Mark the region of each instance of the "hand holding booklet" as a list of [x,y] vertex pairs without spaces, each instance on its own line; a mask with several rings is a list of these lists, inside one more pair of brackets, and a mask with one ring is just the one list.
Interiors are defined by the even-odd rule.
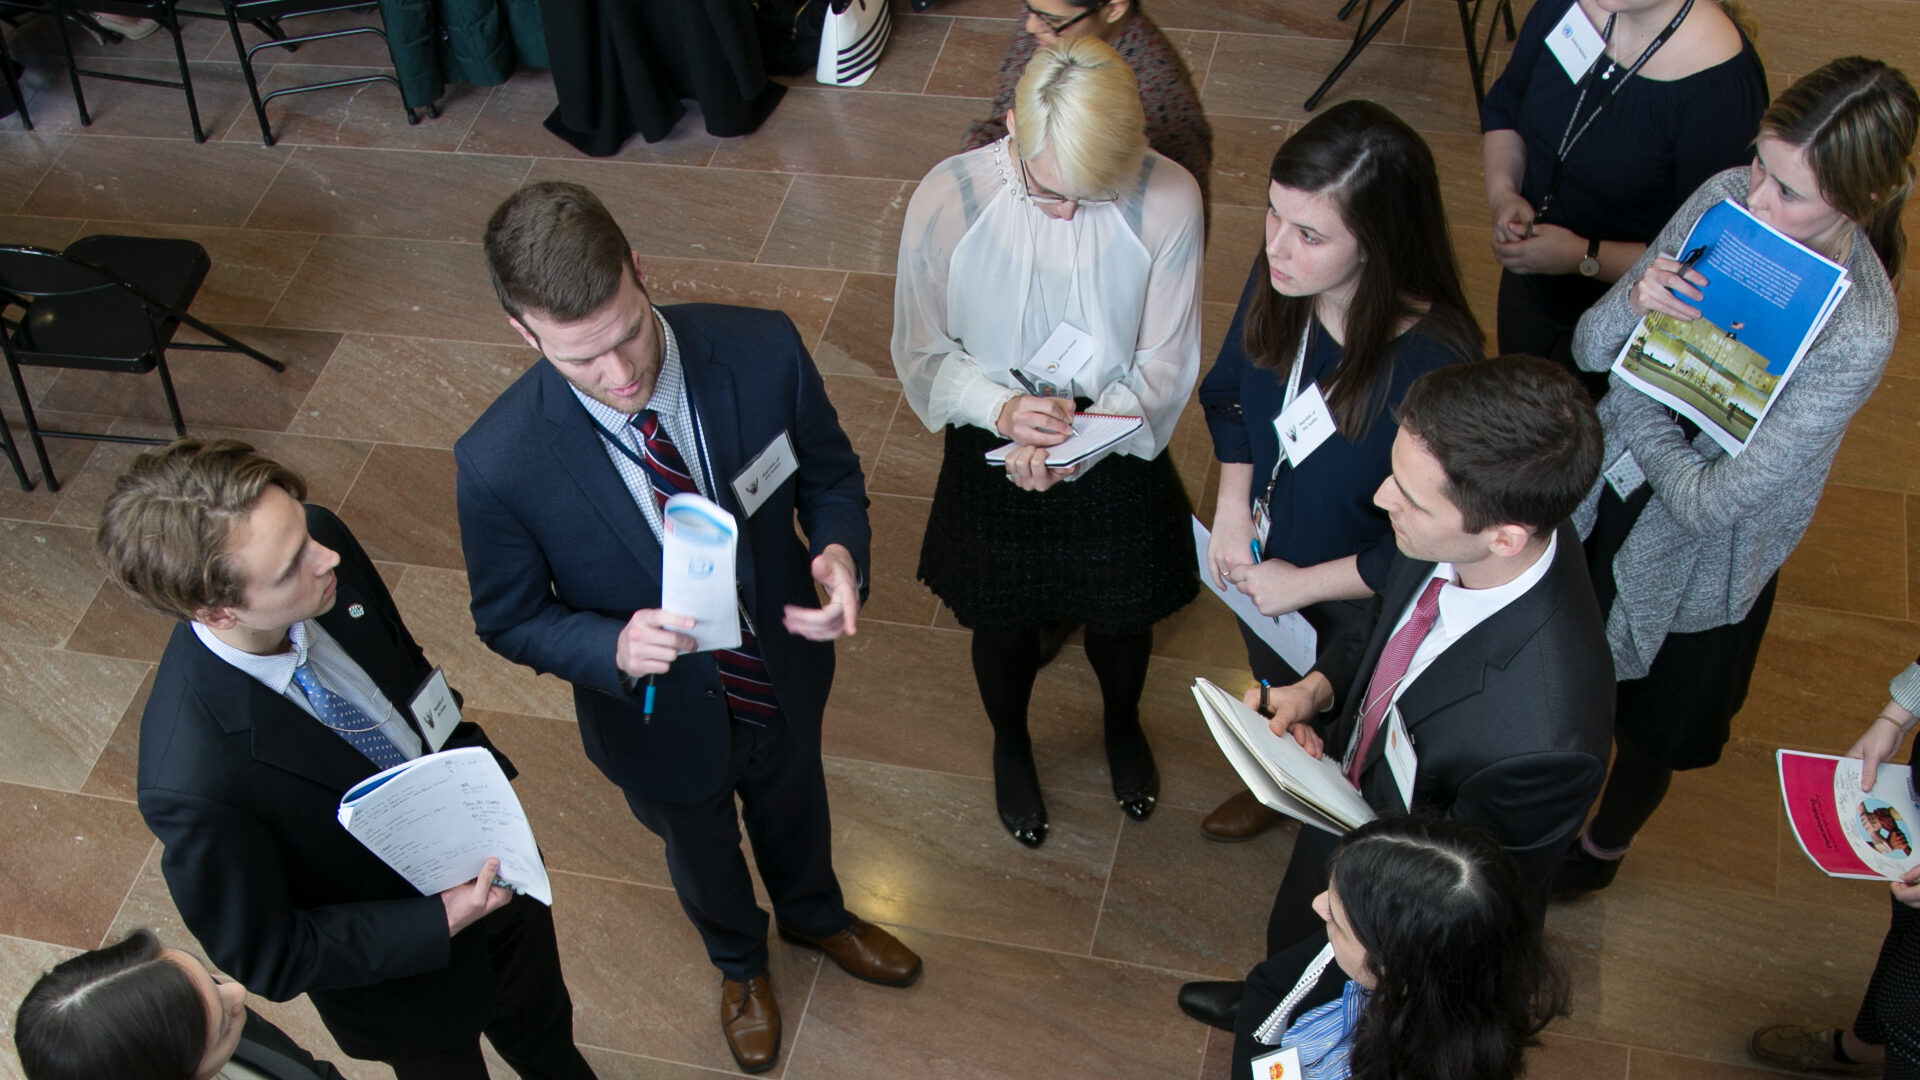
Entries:
[[1339,836],[1377,816],[1357,789],[1344,776],[1337,761],[1330,757],[1314,758],[1290,736],[1274,735],[1265,717],[1205,678],[1198,678],[1191,689],[1213,737],[1250,791],[1268,807]]
[[347,831],[425,895],[433,895],[474,879],[490,856],[500,860],[497,878],[516,891],[552,905],[551,885],[522,806],[493,754],[484,747],[466,747],[421,756],[383,771],[352,787],[342,798],[337,817]]
[[1861,759],[1779,750],[1776,755],[1788,822],[1803,851],[1828,876],[1894,881],[1917,865],[1915,828],[1920,822],[1920,801],[1916,800],[1910,767],[1883,763],[1877,769],[1874,788],[1863,792]]

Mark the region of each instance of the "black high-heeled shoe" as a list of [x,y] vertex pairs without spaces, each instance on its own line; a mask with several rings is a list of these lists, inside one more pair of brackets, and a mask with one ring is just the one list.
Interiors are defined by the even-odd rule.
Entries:
[[1015,758],[996,751],[994,758],[994,775],[997,812],[1004,827],[1015,840],[1028,848],[1037,848],[1046,841],[1049,825],[1037,775],[1030,751]]

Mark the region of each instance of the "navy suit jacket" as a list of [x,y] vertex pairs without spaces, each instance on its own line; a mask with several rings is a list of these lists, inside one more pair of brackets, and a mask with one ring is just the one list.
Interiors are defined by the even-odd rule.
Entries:
[[[212,961],[256,993],[280,1002],[307,993],[343,1050],[356,1057],[382,1059],[418,1056],[472,1043],[490,1013],[493,976],[484,934],[470,931],[449,940],[442,900],[420,893],[337,824],[338,801],[351,786],[379,771],[371,761],[283,696],[218,657],[182,622],[171,635],[141,722],[136,799],[147,824],[164,844],[161,867],[177,909]],[[317,620],[402,712],[432,668],[406,628],[376,569],[339,518],[321,507],[306,507],[310,534],[340,555],[335,606]],[[464,721],[450,736],[446,747],[490,745],[478,727]]]
[[[676,803],[710,798],[724,787],[731,735],[728,709],[712,653],[682,654],[657,682],[653,716],[615,665],[616,637],[635,611],[660,607],[661,548],[593,424],[562,375],[542,359],[506,390],[456,443],[459,515],[477,633],[499,655],[572,682],[585,753],[605,774],[629,794]],[[818,606],[810,558],[834,542],[851,552],[862,583],[867,578],[870,538],[862,471],[810,356],[789,319],[779,312],[690,303],[658,309],[677,339],[689,403],[697,415],[709,457],[711,495],[741,524],[737,581],[787,724],[802,743],[816,748],[835,661],[831,643],[811,642],[786,633],[782,620],[785,605]],[[783,432],[790,433],[799,466],[749,517],[729,482]],[[681,447],[689,463],[699,458],[697,448]]]
[[[1554,562],[1538,583],[1448,647],[1403,691],[1397,702],[1417,758],[1412,807],[1405,807],[1384,755],[1386,739],[1375,738],[1361,775],[1360,790],[1376,811],[1422,810],[1481,825],[1514,857],[1531,904],[1542,913],[1552,869],[1580,827],[1604,779],[1612,735],[1615,687],[1611,657],[1580,545],[1570,526],[1561,526]],[[1343,755],[1355,731],[1368,682],[1401,612],[1431,577],[1436,564],[1395,555],[1385,588],[1374,601],[1374,620],[1363,648],[1329,647],[1319,667],[1343,694],[1325,736],[1329,755]]]

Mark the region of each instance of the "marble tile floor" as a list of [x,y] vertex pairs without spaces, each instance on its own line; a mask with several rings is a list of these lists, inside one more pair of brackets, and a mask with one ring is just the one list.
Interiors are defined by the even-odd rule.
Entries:
[[[1204,843],[1196,823],[1235,783],[1195,717],[1185,686],[1196,676],[1240,682],[1240,643],[1221,610],[1199,602],[1161,627],[1143,709],[1164,775],[1163,806],[1146,825],[1125,822],[1108,795],[1094,680],[1074,645],[1039,680],[1032,723],[1056,832],[1037,853],[1008,840],[993,814],[988,732],[971,684],[964,634],[912,574],[940,449],[903,404],[888,359],[894,236],[914,183],[984,110],[1014,8],[1010,0],[943,0],[925,15],[901,10],[893,48],[869,88],[831,91],[800,81],[759,134],[715,140],[691,116],[671,139],[598,162],[580,158],[538,126],[553,101],[545,73],[524,71],[499,88],[452,88],[439,119],[407,127],[390,88],[301,95],[271,105],[282,142],[262,148],[226,38],[212,23],[191,25],[187,43],[211,141],[193,145],[175,92],[103,81],[87,85],[96,123],[80,127],[44,22],[17,31],[37,130],[0,120],[0,240],[59,245],[92,232],[187,236],[206,244],[216,265],[195,310],[290,362],[282,376],[217,353],[177,356],[179,391],[194,431],[244,436],[308,473],[315,500],[341,510],[381,565],[411,626],[524,772],[519,786],[553,865],[559,933],[583,1042],[604,1077],[684,1080],[733,1071],[714,1021],[716,981],[666,884],[659,847],[581,754],[566,687],[498,660],[472,637],[453,509],[451,441],[534,358],[505,324],[486,282],[476,241],[491,206],[524,179],[560,176],[593,184],[626,222],[657,297],[779,307],[810,343],[869,475],[876,532],[873,597],[858,637],[844,643],[825,736],[839,869],[853,908],[892,927],[927,957],[927,976],[910,991],[874,989],[777,942],[772,966],[788,1029],[778,1077],[1225,1078],[1228,1042],[1178,1015],[1172,993],[1185,978],[1231,976],[1255,961],[1266,909],[1293,840],[1286,829],[1238,847]],[[1782,826],[1772,748],[1844,749],[1883,697],[1884,680],[1920,648],[1920,333],[1910,331],[1844,445],[1812,531],[1788,565],[1752,694],[1723,764],[1682,777],[1612,890],[1553,910],[1548,928],[1573,971],[1578,997],[1532,1060],[1536,1078],[1748,1077],[1744,1033],[1767,1020],[1849,1018],[1886,922],[1884,892],[1816,874]],[[107,587],[90,553],[90,526],[126,446],[56,441],[59,494],[0,483],[0,1037],[0,1077],[12,1077],[11,1004],[44,966],[145,924],[188,946],[157,869],[158,851],[131,801],[137,721],[168,626]],[[1204,318],[1210,358],[1259,238],[1265,164],[1347,33],[1328,0],[1155,0],[1149,5],[1194,67],[1217,135],[1214,218]],[[1452,3],[1411,0],[1333,92],[1385,101],[1428,135],[1441,164],[1454,236],[1478,315],[1491,327],[1496,269],[1484,246],[1477,129]],[[1776,88],[1828,57],[1865,49],[1920,73],[1920,1],[1749,0]],[[47,419],[102,432],[160,432],[158,391],[140,380],[40,371],[30,388]],[[304,1002],[259,1006],[358,1080],[388,1073],[338,1055]],[[1172,451],[1197,494],[1214,483],[1205,430],[1191,409]],[[349,72],[381,61],[350,44],[279,61],[270,85],[314,64]],[[99,52],[126,71],[171,67],[163,37]],[[1740,823],[1701,843],[1699,820]]]

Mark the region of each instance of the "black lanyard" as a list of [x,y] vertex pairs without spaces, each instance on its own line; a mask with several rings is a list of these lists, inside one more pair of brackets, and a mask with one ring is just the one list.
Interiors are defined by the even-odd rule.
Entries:
[[[1579,81],[1579,94],[1560,141],[1547,186],[1535,219],[1544,219],[1552,203],[1566,158],[1574,145],[1611,101],[1637,72],[1675,33],[1691,10],[1694,0],[1685,0],[1677,15],[1649,44],[1633,64],[1597,103],[1595,109],[1575,130],[1575,126],[1594,76],[1604,63],[1608,70],[1602,80],[1610,80],[1617,65],[1603,51],[1588,68]],[[1609,42],[1617,17],[1611,14],[1601,33],[1603,43]]]
[[[587,411],[589,421],[611,446],[642,470],[643,477],[648,477],[648,484],[653,484],[644,458],[633,450],[614,432],[605,427],[591,411]],[[706,449],[698,415],[689,406],[688,417],[694,440],[699,444],[696,449],[702,465],[710,478],[712,473],[710,463],[706,461]],[[635,431],[636,436],[644,443],[644,438],[630,420],[627,427]],[[664,427],[664,419],[656,409],[656,422]],[[697,476],[695,482],[695,493],[699,492],[700,486]],[[682,450],[681,456],[685,461],[685,454]],[[690,471],[694,466],[689,462]]]

